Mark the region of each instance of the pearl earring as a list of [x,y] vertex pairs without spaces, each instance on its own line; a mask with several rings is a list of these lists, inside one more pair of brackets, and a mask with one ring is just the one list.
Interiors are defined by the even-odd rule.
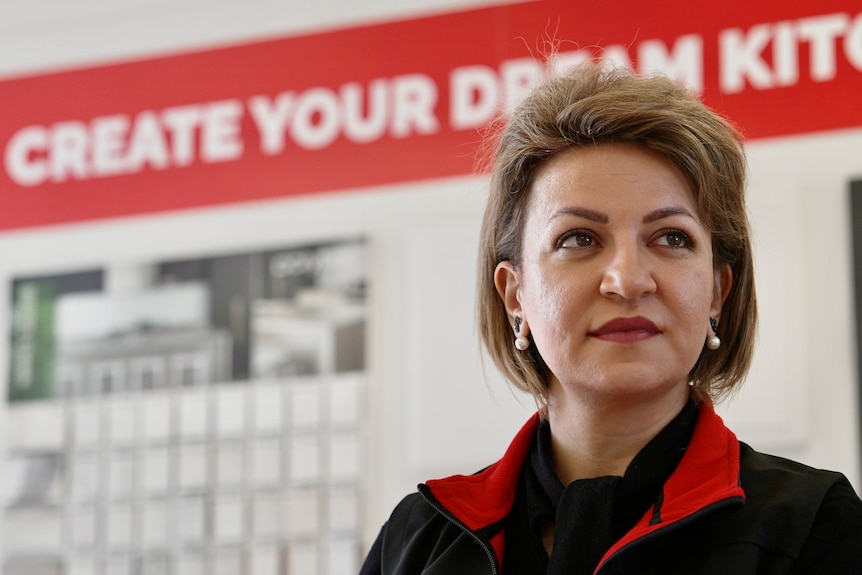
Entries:
[[514,342],[514,346],[520,351],[524,351],[528,349],[530,345],[530,342],[528,338],[520,335],[521,318],[517,316],[514,319],[514,329],[516,336]]
[[709,320],[713,335],[707,338],[706,343],[707,347],[711,350],[716,350],[720,347],[721,343],[720,338],[716,334],[718,325],[716,319],[711,317]]

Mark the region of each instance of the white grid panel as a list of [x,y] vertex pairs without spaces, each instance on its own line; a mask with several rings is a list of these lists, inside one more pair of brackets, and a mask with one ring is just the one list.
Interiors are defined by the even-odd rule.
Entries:
[[366,455],[366,384],[362,374],[340,374],[279,380],[151,390],[10,405],[10,425],[15,425],[8,452],[4,541],[6,561],[3,574],[144,575],[352,575],[359,571],[363,490],[360,470]]

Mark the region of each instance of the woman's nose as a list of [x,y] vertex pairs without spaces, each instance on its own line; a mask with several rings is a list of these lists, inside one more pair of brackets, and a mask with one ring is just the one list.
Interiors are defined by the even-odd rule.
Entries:
[[654,292],[656,288],[656,284],[648,262],[637,246],[619,246],[612,251],[603,275],[600,287],[600,292],[607,297],[612,297],[633,300]]

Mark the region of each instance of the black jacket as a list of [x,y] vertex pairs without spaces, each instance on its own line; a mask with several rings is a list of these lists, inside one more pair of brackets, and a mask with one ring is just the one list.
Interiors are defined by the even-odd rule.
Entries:
[[[862,575],[862,503],[842,474],[813,469],[798,463],[759,453],[738,441],[709,405],[703,405],[692,439],[680,463],[665,484],[654,505],[635,526],[606,553],[595,571],[596,575],[779,575]],[[501,525],[511,508],[520,472],[539,423],[536,415],[522,429],[500,461],[477,474],[430,481],[398,504],[366,559],[360,575],[498,575],[506,537]]]

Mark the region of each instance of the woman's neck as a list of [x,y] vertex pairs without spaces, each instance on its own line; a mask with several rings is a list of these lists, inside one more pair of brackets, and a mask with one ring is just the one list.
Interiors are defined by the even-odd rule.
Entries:
[[633,458],[651,440],[681,411],[688,399],[688,390],[686,386],[660,396],[647,398],[574,398],[570,395],[552,396],[547,411],[551,429],[551,440],[554,469],[565,486],[575,480],[610,475],[622,476]]

